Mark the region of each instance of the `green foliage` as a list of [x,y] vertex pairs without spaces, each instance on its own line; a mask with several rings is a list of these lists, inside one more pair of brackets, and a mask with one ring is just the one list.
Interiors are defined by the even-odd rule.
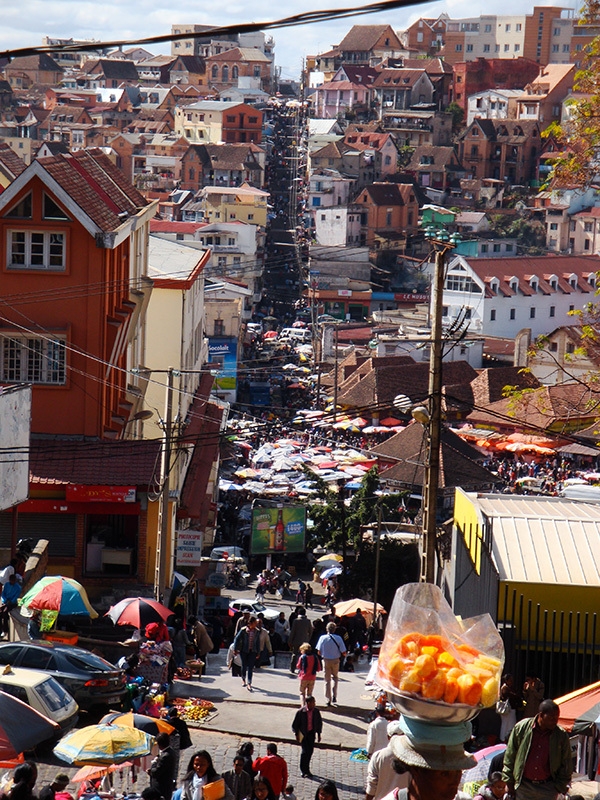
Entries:
[[546,252],[546,231],[543,223],[520,216],[516,218],[498,214],[491,217],[490,226],[492,231],[502,238],[514,238],[517,242],[520,254],[541,255]]
[[[345,530],[348,545],[356,554],[355,562],[346,574],[344,595],[349,596],[362,596],[373,588],[374,570],[374,542],[363,542],[363,532],[366,526],[376,529],[379,505],[382,510],[382,519],[388,522],[401,521],[405,516],[402,502],[407,493],[377,495],[380,483],[376,467],[369,470],[362,479],[360,488],[349,501],[343,503],[339,493],[309,469],[303,468],[307,478],[317,483],[317,490],[307,511],[313,525],[309,530],[308,548],[312,549],[319,546],[338,551],[342,551],[342,524]],[[412,545],[403,545],[393,540],[382,539],[380,563],[380,598],[392,597],[397,587],[403,583],[418,579],[420,566],[417,548]]]
[[453,132],[459,131],[464,125],[464,110],[454,101],[452,101],[445,110],[447,114],[448,113],[452,114],[452,124]]

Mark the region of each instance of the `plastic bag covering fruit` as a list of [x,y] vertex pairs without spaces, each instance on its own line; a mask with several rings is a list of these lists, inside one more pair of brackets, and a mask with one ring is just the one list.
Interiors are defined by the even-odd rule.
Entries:
[[398,590],[388,618],[386,632],[378,660],[378,684],[392,694],[407,694],[433,703],[458,704],[474,707],[492,707],[497,700],[504,661],[504,646],[493,621],[488,614],[465,620],[456,617],[438,587],[428,584],[407,584]]

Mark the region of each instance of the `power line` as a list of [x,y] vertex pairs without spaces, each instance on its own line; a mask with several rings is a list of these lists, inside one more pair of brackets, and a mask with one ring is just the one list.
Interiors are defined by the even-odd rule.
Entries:
[[428,2],[430,0],[383,0],[358,7],[347,7],[338,9],[315,10],[273,20],[256,23],[236,23],[231,25],[214,27],[197,34],[190,33],[168,34],[131,40],[132,39],[87,43],[38,46],[12,49],[0,52],[0,58],[7,58],[11,59],[44,53],[49,54],[55,53],[92,51],[129,46],[140,46],[166,43],[210,36],[218,37],[226,35],[247,33],[312,24],[327,21],[388,11],[400,8],[408,8]]

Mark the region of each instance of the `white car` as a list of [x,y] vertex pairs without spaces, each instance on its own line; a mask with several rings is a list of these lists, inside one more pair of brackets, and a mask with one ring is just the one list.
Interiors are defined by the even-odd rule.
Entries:
[[270,608],[259,602],[248,599],[238,599],[230,602],[229,607],[230,613],[243,612],[247,611],[256,616],[260,613],[264,614],[264,619],[267,620],[273,621],[278,618],[280,612],[276,609]]

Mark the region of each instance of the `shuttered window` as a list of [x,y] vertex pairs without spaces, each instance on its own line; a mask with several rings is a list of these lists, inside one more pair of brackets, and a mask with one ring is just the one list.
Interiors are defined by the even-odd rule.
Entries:
[[[47,539],[49,543],[48,556],[53,557],[74,557],[76,549],[77,514],[47,514],[21,513],[18,517],[17,539],[31,538],[34,546],[39,539]],[[3,512],[0,516],[0,548],[11,548],[11,536],[12,514]]]

